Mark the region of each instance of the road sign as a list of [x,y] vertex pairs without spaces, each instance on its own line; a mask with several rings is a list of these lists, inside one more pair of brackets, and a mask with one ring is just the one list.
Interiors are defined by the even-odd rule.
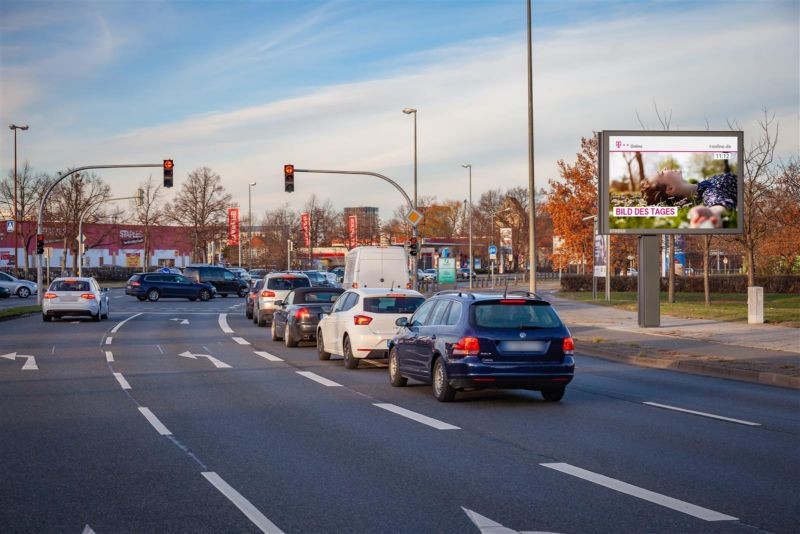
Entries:
[[440,257],[438,263],[438,283],[456,283],[456,269],[455,258],[450,258]]
[[416,226],[420,223],[423,218],[422,213],[414,209],[413,209],[406,215],[405,219],[414,226]]
[[490,245],[488,248],[489,256],[491,260],[495,260],[497,257],[497,247],[494,245]]
[[7,220],[6,223],[6,233],[13,233],[15,229],[15,221],[13,220]]

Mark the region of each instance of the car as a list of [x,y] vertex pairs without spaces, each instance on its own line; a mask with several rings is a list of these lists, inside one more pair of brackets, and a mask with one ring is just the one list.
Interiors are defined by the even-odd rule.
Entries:
[[341,355],[346,369],[356,369],[363,358],[386,358],[388,353],[387,342],[393,338],[397,332],[396,320],[400,318],[408,319],[426,299],[422,294],[414,290],[382,288],[355,288],[347,291],[338,298],[329,315],[323,316],[317,330],[317,351],[319,360],[328,360],[332,354]]
[[224,267],[208,265],[192,265],[184,268],[183,275],[199,283],[209,283],[215,287],[218,294],[226,298],[230,293],[241,297],[245,297],[249,290],[249,284],[246,282],[237,278],[235,274]]
[[344,291],[340,288],[330,287],[310,287],[291,290],[274,312],[271,327],[271,340],[276,341],[283,340],[287,347],[296,347],[299,341],[316,341],[316,332],[321,314],[330,313],[334,303]]
[[257,297],[254,308],[253,321],[260,327],[264,327],[271,324],[273,315],[277,307],[276,303],[284,300],[290,291],[302,287],[311,287],[311,283],[308,277],[304,274],[296,272],[275,272],[265,276],[262,288]]
[[0,287],[4,287],[9,290],[12,295],[16,295],[20,298],[27,298],[31,295],[36,295],[38,292],[38,287],[36,283],[26,280],[19,279],[5,272],[0,272]]
[[263,286],[264,281],[263,278],[255,281],[254,280],[246,298],[246,302],[245,311],[246,318],[251,319],[253,318],[254,309],[258,294]]
[[436,269],[430,268],[432,269],[425,269],[423,272],[424,280],[435,281],[438,279],[438,273],[437,269]]
[[473,280],[476,275],[476,274],[473,270],[470,274],[470,269],[466,267],[458,269],[457,274],[458,278],[469,279],[471,274]]
[[125,294],[136,297],[141,301],[147,300],[154,302],[162,298],[186,298],[192,301],[199,300],[206,301],[214,297],[215,289],[211,284],[197,282],[183,275],[160,272],[137,273],[130,277],[125,286]]
[[341,284],[343,282],[345,269],[343,268],[345,267],[338,267],[331,269],[330,273],[333,273],[336,277],[336,281]]
[[59,277],[52,282],[43,296],[42,305],[42,317],[44,322],[50,322],[54,318],[60,318],[66,316],[90,316],[95,322],[109,317],[109,301],[106,288],[102,289],[94,278],[88,277]]
[[370,287],[371,288],[410,288],[409,275],[407,268],[408,261],[404,248],[395,246],[361,246],[354,248],[347,252],[345,259],[345,269],[343,285],[345,289]]
[[4,287],[0,287],[0,298],[10,298],[11,294],[10,290]]
[[251,269],[252,270],[248,271],[249,274],[252,280],[263,279],[268,273],[267,269]]
[[302,271],[309,279],[312,285],[312,286],[327,287],[333,287],[325,273],[320,271]]
[[451,290],[437,293],[422,305],[410,319],[398,318],[399,333],[389,342],[389,380],[393,387],[405,386],[409,378],[433,385],[433,395],[441,402],[453,401],[457,391],[467,389],[500,388],[538,390],[546,401],[560,401],[568,384],[573,379],[575,366],[574,353],[575,345],[570,333],[550,303],[529,292],[514,292],[500,295]]
[[246,282],[249,286],[252,278],[250,274],[246,269],[238,267],[238,268],[231,267],[227,269],[232,272],[237,278],[245,282]]

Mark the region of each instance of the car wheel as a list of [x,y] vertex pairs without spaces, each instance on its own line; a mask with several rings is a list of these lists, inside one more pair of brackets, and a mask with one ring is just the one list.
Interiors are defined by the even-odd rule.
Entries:
[[547,388],[541,390],[541,394],[545,401],[552,402],[556,402],[560,401],[563,397],[565,392],[565,387],[557,387],[555,388]]
[[147,294],[147,299],[152,302],[154,302],[158,301],[160,297],[160,292],[156,289],[151,289]]
[[211,298],[211,293],[210,291],[206,289],[202,289],[199,294],[199,299],[204,302],[210,300]]
[[238,296],[241,298],[244,298],[248,293],[249,292],[247,288],[240,288],[238,292]]
[[274,341],[278,341],[282,339],[278,336],[278,335],[275,322],[273,319],[273,321],[270,328],[271,334],[271,340]]
[[349,336],[345,336],[343,340],[343,352],[344,364],[347,369],[355,369],[359,366],[359,361],[353,356],[351,344]]
[[316,342],[317,346],[318,360],[329,360],[332,355],[324,350],[324,345],[322,331],[318,329]]
[[145,301],[146,299],[146,297],[142,296],[137,296],[137,299],[140,301]]
[[31,291],[28,287],[22,286],[18,288],[17,292],[17,296],[21,298],[27,298],[31,295]]
[[446,367],[443,358],[440,357],[436,359],[434,364],[433,377],[433,392],[436,399],[442,402],[449,402],[453,400],[457,391],[449,385]]
[[266,319],[259,311],[256,322],[259,327],[263,327],[267,326]]
[[101,314],[99,310],[98,309],[98,313],[96,315],[92,315],[91,317],[93,322],[99,322],[101,319]]
[[292,337],[290,327],[288,321],[286,322],[285,328],[283,337],[285,346],[290,348],[298,346],[298,342]]
[[44,322],[51,322],[53,317],[46,314],[42,314],[42,318]]
[[389,370],[390,384],[395,387],[401,387],[406,385],[408,380],[407,378],[402,376],[399,371],[399,365],[396,346],[391,348],[389,355]]

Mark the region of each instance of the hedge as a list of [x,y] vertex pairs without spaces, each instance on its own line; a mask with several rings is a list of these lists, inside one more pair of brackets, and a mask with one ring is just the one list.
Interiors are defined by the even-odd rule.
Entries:
[[[766,293],[785,293],[800,294],[800,276],[773,275],[775,276],[755,276],[755,285],[762,287]],[[748,285],[747,275],[711,275],[709,279],[710,291],[714,293],[746,293]],[[561,280],[561,289],[565,291],[592,291],[592,277],[588,275],[562,275]],[[675,292],[704,292],[704,280],[702,276],[675,276]],[[638,276],[612,276],[611,281],[611,290],[617,292],[637,292]],[[598,291],[605,291],[605,278],[597,278],[597,285]],[[665,276],[660,279],[661,291],[668,291],[668,280]]]

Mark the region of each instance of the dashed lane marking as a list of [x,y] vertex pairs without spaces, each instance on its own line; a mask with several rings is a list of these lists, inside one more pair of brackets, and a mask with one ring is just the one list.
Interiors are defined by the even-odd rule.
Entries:
[[392,404],[382,403],[374,403],[375,406],[407,418],[437,429],[440,430],[458,430],[461,428],[444,422]]
[[112,337],[107,337],[105,343],[107,345],[111,345],[112,343]]
[[227,498],[255,525],[264,533],[275,534],[283,534],[281,530],[265,516],[249,501],[237,491],[223,480],[216,472],[203,472],[202,475],[219,491]]
[[131,387],[127,381],[122,374],[123,373],[114,372],[113,374],[115,378],[116,378],[123,390],[129,390],[132,388]]
[[166,427],[152,412],[149,408],[143,407],[139,407],[138,409],[150,423],[160,435],[164,436],[173,435]]
[[337,383],[333,381],[316,374],[317,373],[302,371],[297,371],[297,375],[298,374],[319,383],[328,387],[341,387],[341,384]]
[[282,362],[285,361],[281,358],[264,351],[254,351],[255,354],[270,361],[277,362]]
[[761,424],[744,420],[730,418],[709,413],[691,410],[657,403],[647,401],[649,402],[643,402],[643,404],[654,407],[690,414],[739,424],[750,426],[761,426]]
[[230,327],[227,322],[227,313],[220,313],[218,320],[219,325],[223,332],[224,333],[232,334],[234,332]]
[[239,337],[233,337],[232,340],[241,345],[250,345],[250,342],[249,342],[243,338]]
[[624,494],[639,498],[682,513],[707,521],[736,521],[738,518],[724,514],[632,485],[619,480],[586,470],[564,463],[541,463],[542,466],[586,480]]
[[113,362],[115,361],[113,355],[114,354],[110,351],[105,351],[105,354],[107,362]]

